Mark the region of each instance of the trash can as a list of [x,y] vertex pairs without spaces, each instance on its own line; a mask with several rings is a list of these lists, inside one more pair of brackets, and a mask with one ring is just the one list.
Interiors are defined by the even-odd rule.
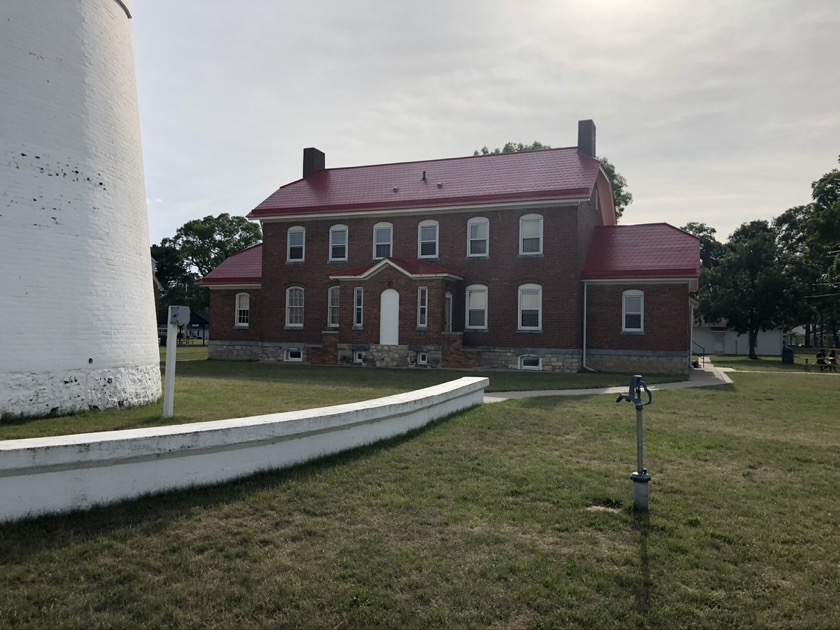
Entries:
[[782,350],[782,364],[794,364],[794,352],[792,347],[788,346],[784,346]]

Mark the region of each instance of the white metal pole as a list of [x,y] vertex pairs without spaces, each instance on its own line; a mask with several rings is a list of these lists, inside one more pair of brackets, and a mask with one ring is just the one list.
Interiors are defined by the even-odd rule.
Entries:
[[164,410],[163,417],[168,418],[172,417],[174,413],[174,394],[176,354],[178,326],[173,320],[172,306],[170,306],[168,314],[167,343],[167,350],[165,370],[164,403]]

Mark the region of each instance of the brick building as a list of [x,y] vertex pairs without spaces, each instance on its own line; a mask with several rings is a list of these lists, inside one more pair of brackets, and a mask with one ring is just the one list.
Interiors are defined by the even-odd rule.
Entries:
[[262,221],[264,243],[230,257],[201,282],[210,289],[214,331],[210,346],[210,358],[273,360],[310,363],[577,371],[582,368],[687,373],[691,343],[691,296],[699,277],[699,240],[666,224],[617,227],[610,181],[595,156],[595,127],[592,121],[580,121],[577,147],[541,151],[346,168],[326,169],[324,154],[316,149],[304,149],[303,178],[280,188],[247,216]]

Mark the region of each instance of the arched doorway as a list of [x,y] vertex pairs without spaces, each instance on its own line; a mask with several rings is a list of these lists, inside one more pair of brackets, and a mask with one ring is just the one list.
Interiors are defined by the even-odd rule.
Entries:
[[379,343],[382,345],[399,345],[399,293],[393,289],[387,289],[381,293],[380,300],[380,338]]

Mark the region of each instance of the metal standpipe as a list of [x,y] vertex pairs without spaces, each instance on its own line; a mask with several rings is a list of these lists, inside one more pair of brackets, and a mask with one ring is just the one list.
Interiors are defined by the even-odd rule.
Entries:
[[[641,375],[633,375],[630,382],[628,394],[620,394],[615,402],[627,401],[633,403],[636,408],[637,460],[637,469],[631,475],[634,491],[634,509],[642,511],[649,511],[649,484],[651,477],[644,466],[643,413],[644,407],[652,403],[652,394],[643,380]],[[642,389],[647,395],[647,400],[643,401],[641,396]]]

